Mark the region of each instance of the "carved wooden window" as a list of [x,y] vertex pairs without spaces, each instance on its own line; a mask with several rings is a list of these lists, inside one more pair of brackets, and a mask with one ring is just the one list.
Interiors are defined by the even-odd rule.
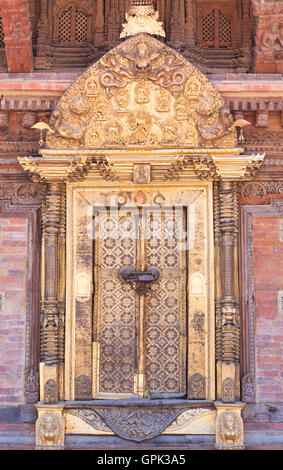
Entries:
[[220,2],[217,4],[210,2],[200,2],[198,5],[197,17],[198,25],[198,42],[200,46],[206,49],[226,49],[232,48],[235,37],[236,25],[236,9],[233,3]]
[[70,45],[79,45],[87,43],[90,39],[91,21],[91,16],[82,11],[75,5],[70,5],[67,9],[62,11],[59,17],[58,22],[58,41],[63,44]]
[[4,40],[4,33],[2,21],[2,19],[0,16],[0,49],[4,48],[5,47]]

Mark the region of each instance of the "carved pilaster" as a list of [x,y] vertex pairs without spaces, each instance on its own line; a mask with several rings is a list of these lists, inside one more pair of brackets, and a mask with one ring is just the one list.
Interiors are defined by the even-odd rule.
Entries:
[[222,315],[221,292],[222,292],[221,285],[221,263],[220,259],[221,247],[220,215],[219,185],[219,182],[214,182],[214,230],[215,252],[215,326],[215,347],[216,359],[217,395],[217,399],[221,400],[221,381],[222,347]]
[[170,42],[174,43],[175,47],[177,46],[177,47],[185,42],[184,27],[184,2],[181,0],[177,0],[173,2],[172,1],[171,22]]
[[[240,334],[239,308],[238,291],[238,265],[237,261],[238,255],[238,215],[237,184],[229,181],[225,181],[219,183],[219,202],[217,202],[218,191],[217,190],[214,199],[215,211],[219,216],[219,230],[217,224],[215,225],[217,249],[218,257],[217,261],[220,262],[221,296],[216,303],[216,354],[218,366],[217,367],[217,397],[221,397],[223,402],[233,402],[239,398],[240,391],[239,376]],[[219,280],[219,272],[217,277]]]
[[104,0],[97,0],[96,5],[95,27],[95,45],[100,45],[105,42],[104,41]]
[[186,4],[185,13],[186,11],[185,20],[186,44],[188,48],[193,47],[196,45],[196,0],[186,0],[185,6]]
[[64,307],[65,289],[65,184],[58,182],[48,182],[46,185],[46,196],[42,207],[43,219],[43,241],[42,245],[43,267],[42,275],[44,288],[42,293],[43,297],[42,301],[41,322],[41,345],[40,349],[41,371],[40,378],[41,400],[54,403],[63,396],[62,379],[62,364],[64,360],[64,315],[65,311]]
[[111,3],[108,18],[108,47],[112,47],[116,45],[119,39],[119,33],[120,17],[117,0],[111,0]]
[[38,26],[37,52],[37,57],[42,57],[47,55],[47,46],[49,38],[49,30],[48,9],[48,5],[47,0],[41,0],[40,5],[40,20]]

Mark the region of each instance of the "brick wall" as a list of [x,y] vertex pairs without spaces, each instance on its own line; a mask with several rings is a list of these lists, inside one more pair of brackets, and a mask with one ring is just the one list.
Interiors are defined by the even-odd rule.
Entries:
[[283,241],[280,242],[280,218],[266,218],[256,217],[254,220],[254,241],[255,285],[255,315],[256,357],[257,395],[257,402],[283,402],[283,313],[279,313],[278,302],[278,292],[283,289]]
[[0,403],[8,403],[23,402],[23,385],[24,363],[25,337],[26,295],[27,249],[28,222],[26,218],[10,218],[0,217],[0,292],[4,292],[4,302],[2,310],[0,313]]

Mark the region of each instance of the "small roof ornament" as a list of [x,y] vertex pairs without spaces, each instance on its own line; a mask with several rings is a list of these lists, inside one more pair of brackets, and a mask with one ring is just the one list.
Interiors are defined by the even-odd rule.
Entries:
[[162,22],[158,21],[159,14],[154,8],[152,0],[134,0],[128,14],[126,12],[126,19],[127,23],[123,24],[123,30],[120,36],[120,38],[137,35],[137,34],[144,33],[165,37],[165,32],[163,28]]

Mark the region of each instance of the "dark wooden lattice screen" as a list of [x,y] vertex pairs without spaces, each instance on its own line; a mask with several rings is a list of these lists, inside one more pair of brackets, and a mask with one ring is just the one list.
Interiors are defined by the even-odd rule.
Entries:
[[70,42],[71,42],[71,27],[72,11],[73,7],[71,6],[68,10],[64,11],[60,17],[59,22],[59,41],[63,43]]
[[87,15],[83,12],[80,11],[76,11],[75,32],[75,38],[77,43],[86,42],[88,38],[88,19]]
[[83,12],[78,9],[75,5],[71,5],[68,9],[62,12],[59,18],[59,42],[65,44],[79,44],[86,43],[89,39],[89,24],[90,16]]
[[198,41],[203,48],[210,49],[218,49],[231,48],[233,40],[233,26],[232,21],[234,21],[232,11],[227,8],[223,8],[216,6],[212,8],[206,4],[206,8],[204,5],[200,5],[198,13]]

